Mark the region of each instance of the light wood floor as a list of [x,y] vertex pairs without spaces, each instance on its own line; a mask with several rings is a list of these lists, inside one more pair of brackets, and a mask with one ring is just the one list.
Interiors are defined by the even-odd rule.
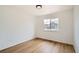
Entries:
[[39,39],[34,39],[30,41],[26,42],[23,43],[9,48],[5,49],[1,51],[0,52],[3,53],[74,53],[74,49],[72,45],[65,44],[61,43],[54,42],[52,41],[44,40],[37,38]]

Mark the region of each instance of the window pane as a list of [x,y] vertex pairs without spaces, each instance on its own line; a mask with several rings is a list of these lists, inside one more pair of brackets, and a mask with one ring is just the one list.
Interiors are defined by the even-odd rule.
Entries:
[[45,19],[44,22],[44,24],[50,24],[50,19]]
[[58,29],[58,27],[59,19],[57,18],[53,19],[51,19],[51,29],[56,29],[54,30]]
[[44,22],[44,29],[46,30],[50,29],[50,19],[45,19]]

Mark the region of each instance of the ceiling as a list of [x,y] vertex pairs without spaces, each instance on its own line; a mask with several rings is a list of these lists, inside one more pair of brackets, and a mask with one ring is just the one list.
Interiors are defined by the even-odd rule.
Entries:
[[17,5],[13,6],[9,6],[16,9],[18,8],[18,11],[21,12],[26,13],[30,15],[36,15],[34,16],[44,15],[52,13],[58,12],[63,10],[72,9],[72,5],[43,5],[41,9],[38,9],[34,6],[36,5],[22,5],[16,6]]

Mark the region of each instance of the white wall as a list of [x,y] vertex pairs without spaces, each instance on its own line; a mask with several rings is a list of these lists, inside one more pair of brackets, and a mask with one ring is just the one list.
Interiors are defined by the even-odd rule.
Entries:
[[31,39],[34,37],[34,17],[29,15],[24,12],[23,13],[23,9],[19,9],[15,7],[17,6],[0,6],[0,50],[5,49],[3,48],[8,48],[9,47],[17,44]]
[[73,9],[74,13],[73,15],[74,17],[74,43],[75,51],[78,52],[79,52],[79,6],[74,6],[74,11]]
[[[62,42],[71,44],[73,43],[72,38],[73,40],[73,34],[72,30],[73,32],[72,27],[73,27],[72,22],[73,22],[72,19],[72,10],[69,10],[56,13],[47,15],[41,16],[36,17],[36,20],[35,19],[35,17],[31,15],[29,15],[26,11],[25,13],[25,9],[27,12],[27,9],[20,8],[15,6],[0,6],[0,50],[4,49],[22,42],[27,41],[35,37],[33,36],[36,35],[36,37],[39,37],[48,39]],[[45,32],[43,29],[43,19],[48,18],[52,18],[54,17],[58,17],[60,20],[60,25],[59,23],[60,29],[58,32]],[[35,20],[36,22],[36,23],[35,25]]]
[[[73,26],[72,22],[73,24],[72,13],[72,9],[68,10],[66,10],[52,14],[40,16],[39,15],[36,19],[36,31],[35,29],[36,33],[35,31],[36,35],[35,33],[36,37],[37,37],[49,39],[55,41],[63,42],[64,43],[73,44]],[[55,32],[44,31],[43,24],[43,20],[46,19],[50,19],[55,17],[58,17],[59,19],[59,31]]]

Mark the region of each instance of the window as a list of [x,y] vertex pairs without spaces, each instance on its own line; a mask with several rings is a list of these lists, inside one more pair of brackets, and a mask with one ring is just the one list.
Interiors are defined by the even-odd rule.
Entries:
[[44,19],[44,30],[51,31],[58,31],[59,27],[59,19],[57,18],[53,18],[55,19]]

